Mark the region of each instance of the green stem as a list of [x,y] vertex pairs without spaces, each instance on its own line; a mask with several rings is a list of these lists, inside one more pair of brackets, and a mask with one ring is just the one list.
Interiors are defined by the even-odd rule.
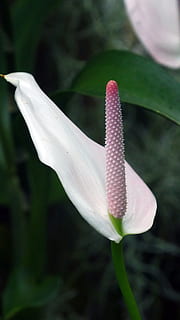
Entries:
[[141,316],[134,296],[129,283],[125,266],[124,261],[123,250],[122,245],[122,241],[118,244],[112,241],[111,242],[111,249],[113,262],[118,283],[124,299],[126,305],[131,319],[134,320],[141,320]]

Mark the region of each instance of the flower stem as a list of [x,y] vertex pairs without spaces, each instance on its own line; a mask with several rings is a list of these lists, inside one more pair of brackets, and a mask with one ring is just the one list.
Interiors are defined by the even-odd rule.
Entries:
[[129,283],[125,266],[124,261],[123,250],[122,245],[122,241],[118,244],[113,241],[111,241],[111,249],[113,262],[117,279],[118,283],[124,299],[126,305],[131,319],[134,320],[141,320],[141,316],[134,296]]

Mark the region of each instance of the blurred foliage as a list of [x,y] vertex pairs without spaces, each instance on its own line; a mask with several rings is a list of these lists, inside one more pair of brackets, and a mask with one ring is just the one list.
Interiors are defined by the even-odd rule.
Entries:
[[180,124],[180,113],[179,106],[180,102],[179,83],[172,78],[171,76],[155,63],[144,58],[127,51],[110,50],[102,53],[89,61],[73,82],[71,90],[78,93],[96,96],[100,96],[104,97],[104,89],[108,79],[114,78],[119,83],[121,90],[120,92],[122,101],[138,105],[154,111],[172,120],[176,123]]
[[[110,257],[109,242],[94,231],[78,214],[66,196],[55,174],[48,168],[39,163],[24,122],[13,101],[11,89],[1,80],[0,85],[0,248],[0,289],[2,301],[1,313],[4,319],[8,318],[22,320],[34,319],[57,320],[108,319],[127,319],[126,311],[120,297]],[[81,78],[87,91],[77,90],[77,92],[92,95],[86,96],[71,93],[72,85],[87,71],[94,56],[106,50],[128,50],[145,56],[144,50],[136,39],[128,22],[122,0],[73,0],[44,0],[0,0],[0,72],[26,71],[33,72],[42,88],[60,102],[63,110],[80,128],[99,143],[104,143],[104,102],[96,96],[97,85],[101,88],[100,97],[103,90],[99,76],[99,63],[95,65],[86,78]],[[173,319],[180,319],[180,286],[179,265],[180,261],[179,236],[180,217],[179,212],[179,183],[180,179],[179,160],[179,146],[180,134],[179,127],[168,120],[137,106],[123,103],[126,149],[126,158],[152,189],[158,200],[158,213],[153,229],[144,235],[128,236],[124,239],[126,261],[132,286],[145,319],[169,319],[173,313]],[[160,101],[163,114],[166,108],[179,114],[180,106],[177,80],[180,81],[180,73],[162,69],[147,57],[142,59],[158,73],[157,80],[153,85],[153,78],[142,84],[144,89],[139,90],[139,100],[125,99],[122,92],[123,101],[142,106],[142,96],[148,91],[149,101],[147,107]],[[151,98],[150,84],[157,88],[156,95]],[[164,99],[158,92],[165,83]],[[131,70],[130,65],[127,74],[127,85]],[[137,62],[132,62],[137,73]],[[132,96],[133,85],[128,89]],[[144,67],[147,81],[149,76]]]

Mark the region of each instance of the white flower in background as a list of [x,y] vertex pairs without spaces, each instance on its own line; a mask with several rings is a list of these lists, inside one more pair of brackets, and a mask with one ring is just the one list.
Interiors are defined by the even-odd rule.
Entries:
[[137,35],[147,50],[157,62],[166,66],[173,68],[180,68],[180,0],[124,0],[127,11],[129,17],[133,27]]
[[[150,190],[124,159],[123,132],[120,104],[117,85],[115,81],[108,81],[106,92],[106,148],[100,145],[90,139],[64,115],[62,111],[44,94],[35,81],[32,75],[25,73],[18,72],[9,74],[3,77],[9,82],[16,86],[15,97],[18,106],[25,120],[30,132],[31,137],[33,141],[41,161],[55,170],[67,194],[79,212],[96,230],[109,239],[114,241],[119,242],[124,234],[132,234],[144,232],[152,226],[156,210],[156,201]],[[114,217],[115,220],[121,221],[123,235],[117,232],[110,217]]]

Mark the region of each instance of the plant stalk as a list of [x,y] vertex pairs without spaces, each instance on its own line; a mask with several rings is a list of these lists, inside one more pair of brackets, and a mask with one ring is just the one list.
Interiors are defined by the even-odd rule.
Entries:
[[125,266],[124,259],[122,243],[122,239],[118,244],[113,241],[111,241],[111,247],[112,257],[116,275],[117,280],[124,299],[124,301],[128,310],[131,320],[142,320],[139,310],[134,296],[131,288],[129,282]]

